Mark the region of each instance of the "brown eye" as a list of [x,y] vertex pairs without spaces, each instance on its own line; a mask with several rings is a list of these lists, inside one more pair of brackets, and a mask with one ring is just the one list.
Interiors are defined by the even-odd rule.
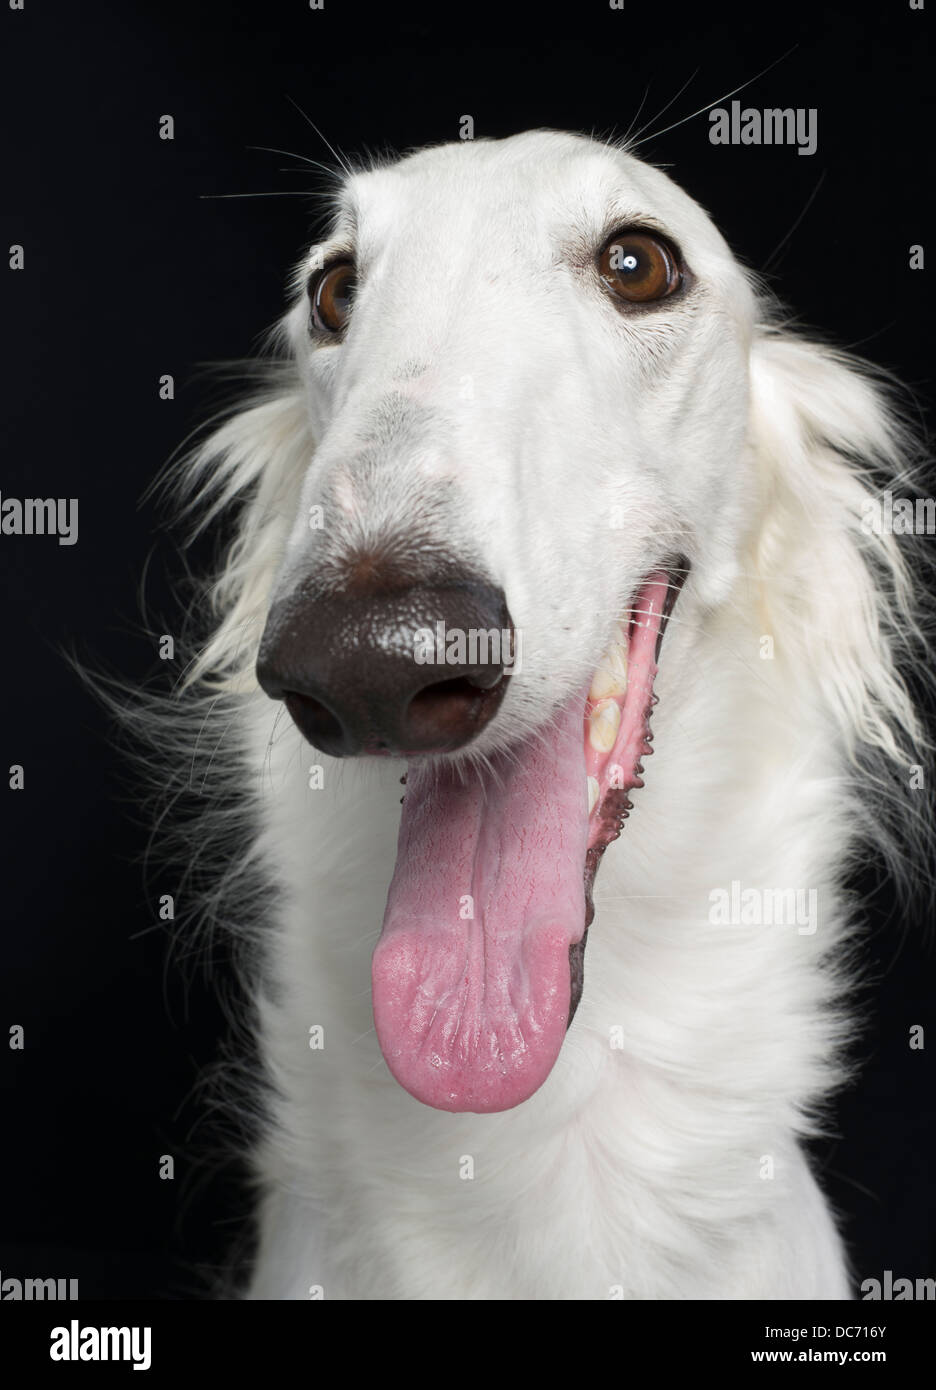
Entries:
[[599,271],[606,285],[620,298],[633,303],[644,303],[664,298],[678,288],[681,282],[681,277],[674,253],[665,242],[650,234],[634,232],[620,234],[607,243],[599,257]]
[[337,334],[344,328],[350,313],[351,305],[356,285],[355,267],[349,262],[340,262],[325,269],[309,287],[312,304],[313,321],[317,329]]

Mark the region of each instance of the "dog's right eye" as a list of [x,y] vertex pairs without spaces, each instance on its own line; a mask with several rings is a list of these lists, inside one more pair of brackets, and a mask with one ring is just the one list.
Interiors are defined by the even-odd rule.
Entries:
[[681,276],[677,260],[672,248],[662,238],[639,230],[617,234],[606,243],[599,257],[599,272],[605,284],[619,299],[636,304],[642,304],[666,298],[681,286]]
[[313,324],[318,330],[333,334],[341,332],[347,323],[356,286],[356,272],[352,262],[339,262],[324,269],[309,285],[309,295],[311,300]]

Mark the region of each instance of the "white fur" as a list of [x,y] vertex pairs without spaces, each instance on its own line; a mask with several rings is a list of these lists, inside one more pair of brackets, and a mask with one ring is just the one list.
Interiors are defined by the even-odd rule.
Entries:
[[[222,426],[184,470],[206,525],[228,502],[241,502],[239,531],[213,592],[218,622],[186,685],[195,728],[252,830],[252,855],[235,863],[227,916],[257,947],[251,971],[265,1076],[254,1164],[261,1191],[260,1240],[250,1297],[386,1299],[839,1298],[850,1292],[842,1241],[799,1145],[843,1071],[851,912],[840,887],[851,856],[870,837],[889,851],[913,823],[908,764],[922,760],[920,733],[897,666],[916,634],[916,602],[897,539],[864,536],[858,522],[877,467],[893,480],[906,462],[902,437],[880,390],[857,362],[793,335],[739,265],[705,212],[663,174],[620,149],[562,133],[533,132],[506,140],[435,147],[343,180],[328,249],[356,248],[362,281],[344,344],[312,344],[301,265],[271,387]],[[309,555],[308,507],[326,503],[328,554],[382,537],[431,536],[478,560],[501,583],[524,642],[524,667],[473,755],[530,738],[588,677],[643,574],[676,550],[693,564],[662,648],[652,759],[621,839],[608,850],[598,875],[582,1002],[548,1082],[517,1110],[487,1115],[439,1113],[416,1102],[391,1078],[378,1049],[371,1012],[370,963],[395,858],[402,766],[323,759],[257,687],[252,668],[268,605]],[[594,256],[604,236],[623,225],[658,226],[679,244],[695,278],[690,294],[631,316],[614,305],[595,277]],[[731,884],[818,890],[819,930],[712,925],[709,894]],[[243,890],[251,865],[275,891]],[[325,765],[325,789],[308,789],[310,764]],[[325,1027],[325,1049],[309,1049],[311,1026]]]

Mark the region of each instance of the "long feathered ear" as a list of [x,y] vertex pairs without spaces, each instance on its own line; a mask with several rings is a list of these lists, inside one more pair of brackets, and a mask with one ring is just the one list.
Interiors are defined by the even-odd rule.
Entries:
[[[896,390],[869,365],[835,350],[806,341],[788,329],[767,327],[756,334],[751,359],[751,439],[762,481],[763,511],[755,531],[753,565],[780,659],[789,662],[793,680],[812,683],[844,746],[866,809],[868,833],[883,851],[902,888],[913,887],[914,873],[931,877],[932,834],[928,790],[930,745],[917,704],[933,688],[927,658],[930,565],[917,537],[900,535],[874,522],[891,497],[917,497],[921,451],[895,408]],[[909,848],[918,863],[901,863]]]
[[[289,531],[295,520],[302,481],[316,446],[299,384],[283,371],[276,377],[273,367],[264,385],[193,450],[169,469],[163,483],[192,539],[229,510],[236,513],[236,532],[206,596],[202,595],[192,636],[201,628],[204,645],[186,671],[184,686],[200,685],[234,693],[255,688],[253,663],[271,588]],[[206,609],[214,628],[205,632]]]
[[[259,696],[254,667],[270,591],[298,508],[302,482],[316,446],[302,391],[288,364],[274,361],[248,367],[252,390],[216,416],[205,439],[168,465],[151,489],[171,509],[189,541],[222,518],[232,535],[208,583],[197,583],[183,613],[170,615],[185,670],[168,691],[164,686],[169,670],[159,670],[143,688],[74,662],[79,674],[111,713],[135,768],[134,798],[145,797],[151,805],[154,843],[158,838],[160,867],[177,864],[176,894],[186,906],[182,936],[186,957],[198,959],[198,944],[222,921],[227,935],[247,940],[264,920],[271,894],[257,846],[254,798],[245,795],[244,765],[257,770],[242,716],[244,697]],[[144,625],[153,633],[164,631],[144,613]]]

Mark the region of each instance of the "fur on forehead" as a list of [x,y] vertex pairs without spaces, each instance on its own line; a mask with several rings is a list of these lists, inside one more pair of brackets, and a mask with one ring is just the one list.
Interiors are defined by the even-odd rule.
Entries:
[[[603,240],[619,227],[634,226],[655,230],[677,242],[697,271],[738,310],[740,300],[749,311],[757,284],[737,262],[726,242],[703,208],[661,170],[630,153],[625,145],[551,130],[536,130],[504,138],[449,142],[422,148],[401,157],[385,156],[353,171],[342,180],[333,197],[334,215],[328,235],[317,245],[329,255],[354,254],[362,274],[379,248],[392,244],[405,225],[405,246],[417,254],[421,229],[435,242],[447,218],[462,224],[468,209],[479,227],[496,228],[497,207],[509,204],[515,215],[518,198],[528,210],[529,251],[594,254]],[[309,263],[304,259],[297,269],[295,289],[304,291]]]

